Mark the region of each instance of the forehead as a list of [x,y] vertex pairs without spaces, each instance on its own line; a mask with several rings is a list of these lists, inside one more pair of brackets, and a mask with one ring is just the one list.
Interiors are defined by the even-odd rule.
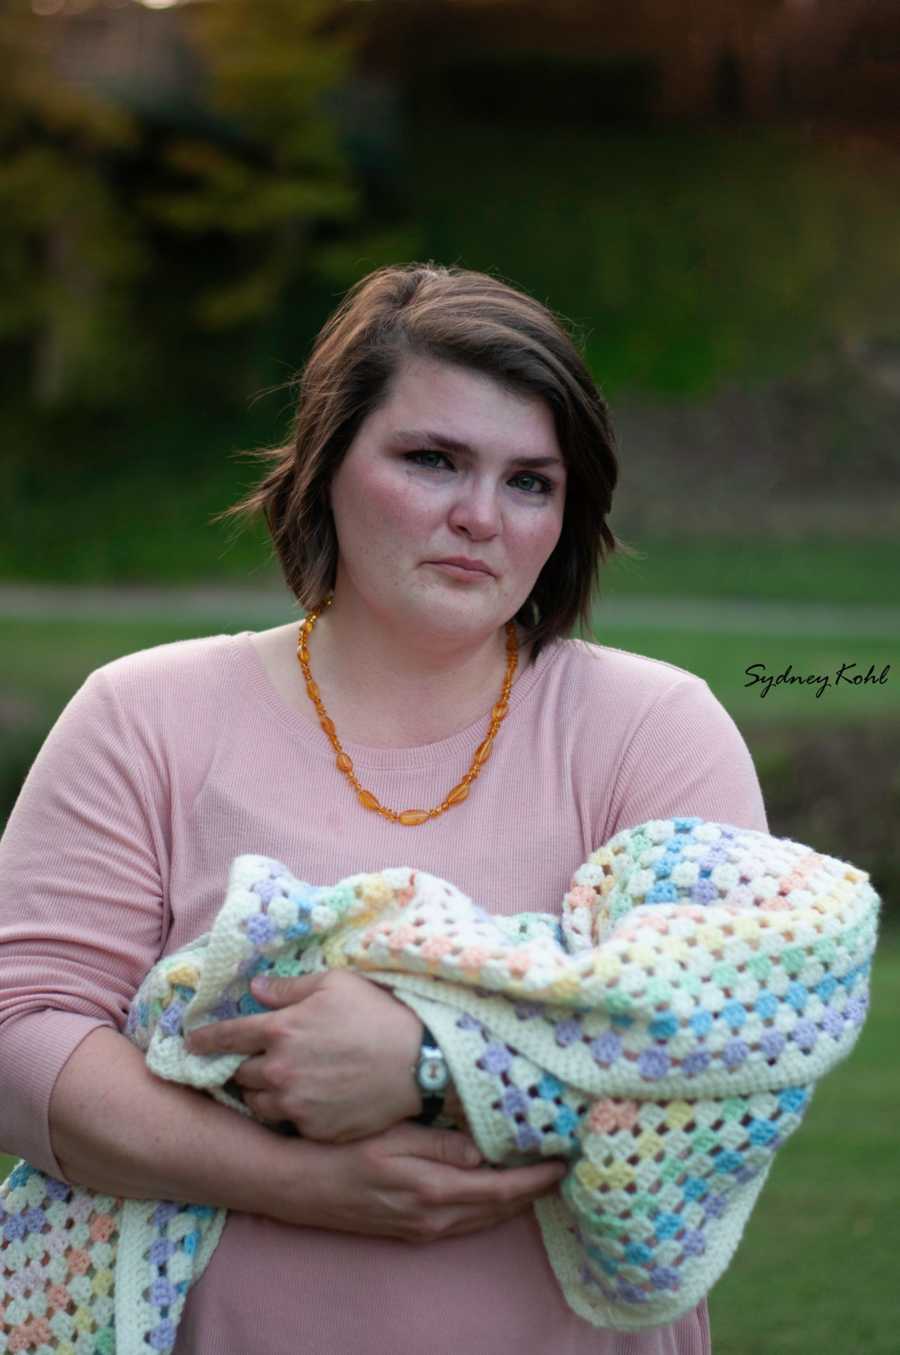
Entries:
[[443,438],[447,445],[487,452],[494,450],[509,455],[549,458],[563,462],[552,413],[547,403],[538,396],[509,389],[489,375],[451,363],[416,357],[406,358],[395,373],[385,400],[371,418],[380,433],[403,443],[416,443],[418,435],[428,431],[431,442]]

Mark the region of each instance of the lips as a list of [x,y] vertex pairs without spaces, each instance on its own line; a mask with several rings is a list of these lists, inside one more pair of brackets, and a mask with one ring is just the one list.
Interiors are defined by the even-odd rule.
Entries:
[[429,563],[439,565],[451,565],[474,572],[482,573],[493,577],[493,572],[487,565],[482,562],[461,557],[451,558],[436,560]]

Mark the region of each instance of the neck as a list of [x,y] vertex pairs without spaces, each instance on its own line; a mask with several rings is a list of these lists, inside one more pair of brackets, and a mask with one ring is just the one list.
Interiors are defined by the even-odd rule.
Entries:
[[372,746],[409,746],[441,740],[489,714],[500,693],[507,664],[505,627],[493,628],[486,634],[464,638],[386,626],[366,608],[357,611],[336,594],[334,604],[322,612],[310,641],[310,666],[341,739]]

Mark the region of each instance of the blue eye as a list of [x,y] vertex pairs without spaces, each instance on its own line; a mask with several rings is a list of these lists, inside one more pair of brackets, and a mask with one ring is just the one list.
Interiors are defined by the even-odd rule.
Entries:
[[443,465],[453,466],[445,451],[424,451],[408,451],[406,459],[412,462],[414,466],[424,466],[428,470],[443,470]]
[[534,482],[536,488],[526,491],[527,493],[541,495],[547,495],[552,493],[553,489],[553,485],[547,480],[540,476],[537,476],[530,473],[523,473],[515,477],[517,480],[528,480]]

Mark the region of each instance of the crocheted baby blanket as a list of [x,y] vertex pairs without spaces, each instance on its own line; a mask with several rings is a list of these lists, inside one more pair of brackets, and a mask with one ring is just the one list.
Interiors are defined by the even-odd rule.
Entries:
[[[226,899],[210,934],[155,965],[132,1004],[126,1031],[158,1076],[204,1089],[241,1113],[249,1114],[230,1082],[242,1055],[194,1056],[184,1048],[184,1032],[207,1022],[262,1010],[247,989],[256,973],[291,975],[348,966],[389,987],[428,1023],[445,1052],[474,1137],[488,1160],[509,1164],[562,1155],[572,1164],[560,1190],[535,1205],[546,1250],[570,1307],[593,1325],[628,1330],[669,1323],[696,1304],[725,1269],[777,1151],[802,1120],[815,1080],[850,1052],[865,1018],[879,902],[865,872],[785,839],[692,818],[654,821],[620,833],[577,870],[558,917],[550,914],[489,915],[445,880],[406,867],[350,876],[332,887],[311,887],[273,859],[245,854],[233,862]],[[122,1201],[70,1186],[21,1163],[0,1190],[0,1336],[3,1350],[41,1355],[143,1355],[171,1350],[186,1294],[209,1260],[224,1225],[225,1211],[173,1202]]]

